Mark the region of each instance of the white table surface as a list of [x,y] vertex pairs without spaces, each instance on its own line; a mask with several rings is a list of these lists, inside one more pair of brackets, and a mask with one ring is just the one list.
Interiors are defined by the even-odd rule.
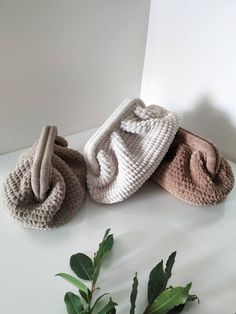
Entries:
[[[115,241],[112,253],[106,260],[99,282],[102,292],[111,292],[114,300],[118,303],[117,313],[124,314],[129,314],[129,296],[133,275],[137,270],[139,279],[139,291],[136,314],[143,313],[146,303],[148,273],[162,258],[166,259],[172,251],[177,250],[177,257],[171,281],[172,285],[184,285],[189,282],[193,282],[192,292],[198,295],[201,300],[200,305],[194,303],[187,307],[184,313],[199,314],[234,314],[236,310],[236,188],[231,192],[226,201],[218,205],[207,207],[195,207],[184,203],[172,196],[152,182],[147,182],[136,194],[124,202],[113,205],[100,205],[93,202],[88,197],[74,218],[69,223],[52,231],[42,231],[25,229],[15,223],[1,204],[0,235],[0,273],[0,314],[66,314],[63,298],[66,291],[77,291],[71,285],[60,278],[53,275],[59,272],[67,272],[71,273],[68,262],[71,255],[77,252],[83,252],[91,256],[96,249],[106,229],[110,226],[115,236]],[[0,184],[15,165],[22,151],[19,151],[0,156]],[[90,130],[68,137],[70,146],[81,151],[94,130]],[[236,164],[231,164],[235,174]]]

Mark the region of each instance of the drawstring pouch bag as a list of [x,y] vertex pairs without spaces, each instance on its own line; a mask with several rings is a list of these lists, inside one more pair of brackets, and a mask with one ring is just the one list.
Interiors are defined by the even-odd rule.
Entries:
[[87,180],[88,189],[91,197],[95,202],[109,204],[120,202],[126,199],[136,192],[151,175],[158,166],[165,155],[173,140],[178,129],[180,120],[177,114],[168,111],[161,107],[156,105],[146,106],[142,100],[137,98],[129,98],[124,101],[90,139],[86,145],[84,151],[88,169]]
[[86,195],[85,181],[86,173],[86,164],[82,155],[78,152],[67,147],[67,141],[62,137],[57,136],[57,128],[54,126],[48,126],[43,128],[39,141],[36,143],[21,156],[15,168],[6,179],[3,188],[3,197],[5,205],[15,219],[25,227],[43,229],[51,229],[65,223],[71,219],[81,205]]

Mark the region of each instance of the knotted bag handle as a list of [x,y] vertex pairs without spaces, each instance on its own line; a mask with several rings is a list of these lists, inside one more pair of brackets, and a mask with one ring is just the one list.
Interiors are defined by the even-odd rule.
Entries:
[[37,201],[41,202],[45,200],[47,192],[50,187],[51,181],[52,166],[51,161],[54,150],[55,141],[57,134],[57,130],[56,126],[47,126],[43,128],[36,150],[32,167],[31,180],[31,184],[33,192]]
[[215,176],[218,172],[221,160],[220,156],[217,149],[216,148],[213,144],[205,139],[186,130],[182,128],[179,128],[177,133],[176,135],[175,142],[181,143],[185,143],[190,146],[193,150],[200,151],[206,156],[206,167],[213,179]]

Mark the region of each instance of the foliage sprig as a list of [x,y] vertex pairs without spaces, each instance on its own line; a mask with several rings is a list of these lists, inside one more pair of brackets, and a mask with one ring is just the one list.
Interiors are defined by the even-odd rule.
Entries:
[[[113,248],[113,234],[110,234],[110,229],[107,229],[98,249],[94,254],[93,259],[82,253],[78,253],[71,256],[70,261],[70,267],[77,277],[64,273],[58,273],[57,275],[68,281],[78,289],[78,295],[71,292],[66,292],[64,299],[68,314],[115,314],[117,304],[113,301],[112,297],[107,298],[109,294],[107,293],[102,294],[95,299],[95,292],[98,290],[97,283],[104,257]],[[197,296],[189,294],[192,284],[191,282],[183,287],[179,286],[177,287],[167,286],[169,280],[172,274],[172,269],[175,262],[176,252],[173,252],[169,257],[164,268],[163,259],[152,269],[149,276],[147,298],[147,305],[143,314],[173,314],[182,312],[187,302],[199,300]],[[137,294],[138,294],[138,280],[137,273],[135,273],[130,296],[130,314],[135,314]],[[88,286],[82,281],[89,281],[91,285]],[[106,297],[106,303],[103,302]]]

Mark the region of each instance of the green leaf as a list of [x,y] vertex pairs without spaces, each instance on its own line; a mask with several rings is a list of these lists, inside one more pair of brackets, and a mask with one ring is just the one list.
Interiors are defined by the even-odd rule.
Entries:
[[104,241],[106,237],[107,237],[111,230],[111,228],[108,228],[105,233],[103,239]]
[[95,253],[94,262],[94,270],[93,277],[93,281],[95,284],[97,280],[99,275],[102,262],[104,255],[109,252],[112,248],[114,240],[113,241],[113,236],[111,233],[109,236],[110,229],[107,229],[104,236],[102,241],[99,245],[98,251]]
[[113,245],[113,236],[111,233],[109,236],[110,229],[107,229],[104,235],[103,239],[101,243],[99,243],[99,248],[95,255],[94,262],[95,268],[99,263],[100,261],[107,252],[110,251]]
[[171,310],[167,313],[169,314],[176,314],[182,312],[184,310],[185,304],[180,304],[182,305],[179,305],[175,307]]
[[64,279],[69,282],[75,286],[80,290],[81,290],[87,294],[88,293],[88,289],[85,284],[84,284],[78,279],[68,274],[64,273],[59,273],[55,275],[58,276]]
[[133,279],[132,292],[131,290],[130,301],[131,305],[130,314],[134,314],[135,312],[136,301],[137,295],[138,289],[137,291],[138,285],[137,273],[136,273],[134,278]]
[[166,278],[165,273],[163,269],[163,260],[155,266],[150,273],[149,277],[148,288],[148,299],[149,305],[152,304],[152,303],[163,290],[163,287],[165,283]]
[[100,314],[116,313],[114,312],[115,306],[118,305],[114,302],[113,302],[111,298],[110,298],[109,302],[97,313]]
[[171,278],[172,273],[172,269],[175,262],[176,252],[176,251],[172,253],[169,257],[166,264],[165,273],[166,280],[164,289],[165,289],[169,279]]
[[93,277],[93,282],[96,283],[100,272],[101,263],[98,267],[97,265],[97,269],[96,267]]
[[96,306],[101,299],[106,295],[108,295],[108,293],[106,293],[102,295],[97,298],[92,308],[92,312]]
[[111,250],[113,245],[113,235],[108,235],[108,237],[104,240],[103,249],[103,255]]
[[[174,314],[179,313],[183,311],[186,304],[183,304],[184,305],[180,305],[175,307],[170,311],[169,310],[168,314]],[[200,302],[199,298],[195,295],[188,295],[187,300],[187,302],[185,303],[190,302],[195,302],[193,301],[197,300],[199,304]]]
[[166,264],[165,271],[163,269],[163,261],[162,261],[154,267],[149,276],[148,291],[148,297],[149,305],[156,299],[161,292],[165,290],[168,282],[172,274],[172,269],[175,262],[176,252],[173,252],[169,257]]
[[87,304],[88,304],[91,292],[90,291],[89,289],[88,292],[88,293],[83,292],[85,291],[79,290],[81,296]]
[[68,314],[77,314],[81,313],[84,309],[83,305],[80,298],[76,295],[71,292],[68,292],[65,294],[64,301],[65,302]]
[[71,268],[78,277],[85,280],[92,280],[94,269],[92,260],[86,255],[82,253],[79,253],[72,255],[70,259],[70,266]]
[[188,294],[192,284],[190,283],[185,287],[181,287],[171,288],[167,289],[160,294],[146,311],[145,313],[148,314],[165,314],[169,312],[170,310],[179,305],[184,304],[187,302]]

